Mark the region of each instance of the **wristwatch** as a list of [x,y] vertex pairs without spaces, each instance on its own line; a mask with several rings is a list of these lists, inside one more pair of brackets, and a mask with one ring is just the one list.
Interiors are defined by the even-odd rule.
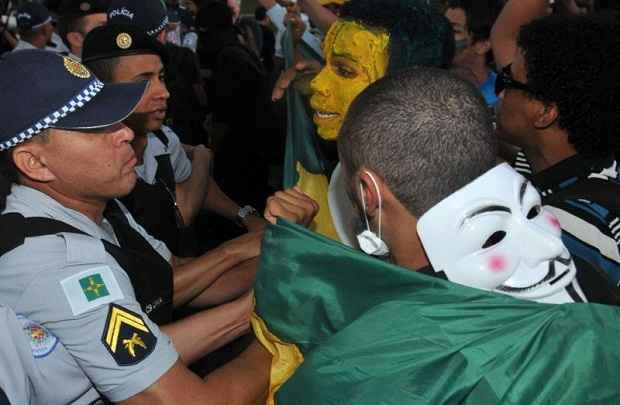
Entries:
[[256,216],[260,216],[257,210],[251,206],[249,205],[243,206],[245,207],[240,208],[235,218],[235,222],[236,222],[238,226],[245,228],[246,226],[246,222],[245,222],[248,216],[252,215]]

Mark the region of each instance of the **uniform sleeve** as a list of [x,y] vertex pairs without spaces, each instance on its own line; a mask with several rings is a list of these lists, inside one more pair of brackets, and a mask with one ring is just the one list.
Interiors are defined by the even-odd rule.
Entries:
[[[21,325],[13,311],[5,307],[0,307],[0,404],[28,404],[32,403],[33,395],[29,381],[29,377],[32,373],[34,365],[33,357],[30,346],[22,329]],[[3,393],[5,398],[9,402],[3,402]]]
[[112,402],[123,401],[143,391],[154,383],[173,366],[178,357],[170,339],[144,314],[135,298],[133,288],[127,275],[109,255],[104,263],[75,264],[68,262],[64,268],[40,273],[28,286],[22,295],[20,306],[27,310],[28,318],[44,326],[57,337],[99,391]]
[[162,127],[165,134],[169,139],[168,152],[170,155],[171,163],[173,167],[175,179],[175,183],[181,183],[187,180],[191,176],[192,170],[191,162],[187,156],[177,135],[169,127]]

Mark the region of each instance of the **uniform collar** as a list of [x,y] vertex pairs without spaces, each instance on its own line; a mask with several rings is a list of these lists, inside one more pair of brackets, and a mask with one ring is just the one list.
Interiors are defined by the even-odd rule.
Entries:
[[38,49],[30,43],[20,39],[17,43],[13,51],[25,50],[30,49]]
[[555,190],[562,187],[565,183],[574,181],[580,179],[585,179],[596,173],[615,178],[617,175],[615,164],[615,159],[612,155],[599,157],[585,156],[581,154],[577,154],[562,161],[557,164],[542,171],[532,176],[532,182],[539,190]]
[[6,208],[4,213],[13,212],[19,213],[26,217],[46,217],[60,221],[72,226],[94,237],[107,240],[113,243],[117,243],[116,239],[111,226],[104,218],[101,226],[92,221],[89,217],[78,211],[65,207],[57,201],[46,194],[33,188],[21,185],[13,184],[10,195],[6,198]]

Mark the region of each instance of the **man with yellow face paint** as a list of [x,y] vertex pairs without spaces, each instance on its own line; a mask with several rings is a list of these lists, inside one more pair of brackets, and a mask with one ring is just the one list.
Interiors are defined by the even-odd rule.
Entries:
[[[351,103],[365,88],[387,74],[415,65],[447,68],[452,60],[454,51],[453,33],[448,21],[423,0],[351,0],[343,5],[340,20],[332,24],[324,40],[323,49],[326,64],[311,84],[312,92],[311,105],[314,111],[314,120],[319,136],[329,142],[337,139],[339,131]],[[286,344],[269,332],[262,321],[256,315],[252,322],[257,337],[273,356],[271,376],[270,403],[273,403],[274,394],[304,360],[296,346]],[[320,207],[311,229],[328,236],[336,238],[327,203],[328,170],[311,172],[299,159],[296,165],[299,189],[317,201]],[[316,142],[304,146],[319,148]],[[316,155],[322,154],[317,150]]]
[[[447,21],[423,0],[352,0],[344,4],[341,10],[341,19],[331,25],[322,46],[326,64],[310,85],[313,93],[311,101],[317,132],[322,139],[329,141],[335,141],[350,104],[366,87],[388,73],[416,65],[425,66],[446,67],[450,64],[454,50],[452,31]],[[287,161],[286,171],[296,170],[297,186],[319,203],[320,211],[310,229],[337,240],[327,201],[328,178],[331,164],[313,165],[323,154],[317,142],[307,142],[301,147],[298,140],[289,138],[287,151],[297,148],[295,152],[306,157],[296,160],[294,165]],[[298,150],[303,147],[315,149],[310,153]],[[308,155],[313,155],[316,159],[308,159]]]

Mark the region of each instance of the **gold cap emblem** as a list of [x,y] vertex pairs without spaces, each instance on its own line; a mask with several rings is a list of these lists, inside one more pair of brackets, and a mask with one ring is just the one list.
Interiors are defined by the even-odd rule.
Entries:
[[91,5],[87,2],[84,2],[80,4],[80,10],[84,12],[86,12],[90,10],[91,9]]
[[116,39],[116,43],[119,48],[123,49],[127,49],[131,47],[132,43],[132,38],[129,34],[125,33],[119,33]]
[[85,66],[80,63],[69,57],[63,57],[64,61],[64,65],[67,71],[74,76],[79,77],[77,78],[87,79],[91,77],[91,73]]

